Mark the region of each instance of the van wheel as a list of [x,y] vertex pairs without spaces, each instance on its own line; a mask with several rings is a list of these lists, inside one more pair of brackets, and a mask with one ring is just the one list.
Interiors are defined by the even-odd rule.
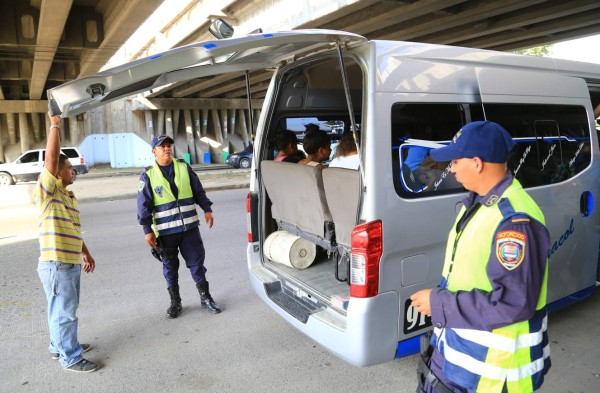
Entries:
[[76,170],[73,170],[73,181],[75,181],[77,177],[78,174]]
[[6,173],[0,173],[0,186],[6,186],[14,184],[14,182],[12,176]]
[[246,169],[250,168],[251,164],[250,160],[247,158],[242,158],[239,163],[240,167],[241,168]]

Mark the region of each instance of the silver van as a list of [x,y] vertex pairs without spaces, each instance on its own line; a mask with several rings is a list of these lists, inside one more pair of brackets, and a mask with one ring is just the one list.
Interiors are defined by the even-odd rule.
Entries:
[[[594,127],[593,108],[600,100],[600,75],[596,65],[465,48],[406,42],[370,41],[358,35],[336,31],[312,30],[264,34],[193,44],[59,86],[48,92],[66,116],[72,116],[124,95],[196,77],[263,68],[275,69],[263,106],[254,143],[251,184],[247,202],[249,223],[247,258],[250,283],[258,295],[284,319],[324,347],[354,365],[369,366],[417,352],[419,337],[430,327],[431,321],[410,306],[409,295],[418,290],[439,284],[447,236],[466,192],[454,178],[448,164],[427,160],[427,149],[448,142],[466,122],[488,119],[502,124],[512,135],[517,145],[508,166],[544,211],[553,244],[548,253],[550,260],[548,301],[553,309],[590,296],[596,285],[600,238],[600,218],[595,199],[600,197],[600,174],[598,138]],[[361,160],[359,171],[335,168],[320,169],[274,161],[272,138],[299,118],[314,118],[344,126],[344,130],[355,134]],[[266,239],[278,232],[295,235],[313,248],[314,262],[302,269],[271,260]]]

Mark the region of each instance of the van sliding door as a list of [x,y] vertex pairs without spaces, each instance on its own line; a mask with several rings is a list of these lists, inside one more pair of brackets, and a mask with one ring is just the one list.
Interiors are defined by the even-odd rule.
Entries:
[[485,69],[478,72],[483,107],[486,119],[501,124],[510,132],[516,143],[509,165],[511,171],[542,209],[551,237],[551,247],[548,253],[550,261],[548,299],[549,303],[579,292],[582,296],[595,285],[598,251],[600,238],[597,223],[600,216],[592,200],[600,197],[600,188],[597,181],[599,169],[592,157],[597,151],[589,120],[590,100],[587,84],[581,79],[534,72]]

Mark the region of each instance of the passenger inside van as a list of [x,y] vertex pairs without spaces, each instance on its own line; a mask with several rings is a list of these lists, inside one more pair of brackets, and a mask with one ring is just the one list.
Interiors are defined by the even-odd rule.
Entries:
[[278,152],[275,161],[283,162],[298,163],[302,158],[298,158],[298,140],[296,134],[292,131],[288,130],[284,130],[276,136],[276,140],[275,145]]
[[331,144],[329,135],[325,131],[318,129],[308,130],[303,142],[303,148],[307,154],[307,158],[299,162],[299,164],[317,167],[322,169],[326,167],[322,166],[322,162],[327,160],[330,156],[331,152]]
[[336,149],[335,158],[330,162],[329,166],[330,168],[335,167],[351,169],[358,170],[360,162],[360,158],[358,154],[357,147],[352,132],[346,132],[340,140],[338,145]]

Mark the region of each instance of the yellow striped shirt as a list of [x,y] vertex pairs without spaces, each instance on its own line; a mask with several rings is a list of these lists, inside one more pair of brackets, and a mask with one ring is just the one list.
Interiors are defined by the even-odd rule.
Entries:
[[44,167],[34,190],[34,198],[40,214],[39,234],[40,250],[40,261],[55,261],[74,264],[81,264],[80,258],[83,244],[80,227],[80,214],[77,201],[73,193],[64,187],[61,180],[56,178]]

